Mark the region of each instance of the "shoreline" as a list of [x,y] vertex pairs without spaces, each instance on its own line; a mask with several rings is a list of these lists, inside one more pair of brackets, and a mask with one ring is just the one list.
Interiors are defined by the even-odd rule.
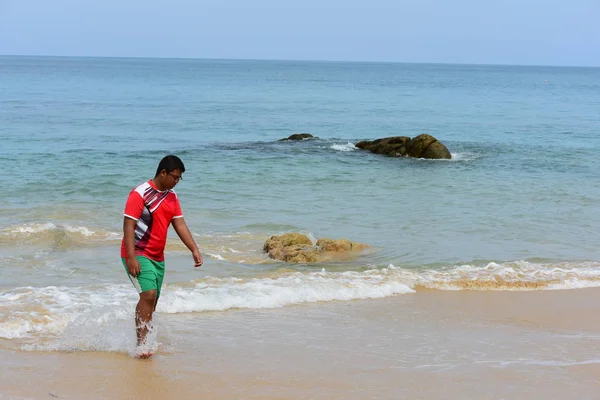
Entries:
[[177,398],[194,398],[200,395],[212,398],[302,399],[427,398],[565,398],[594,396],[600,380],[600,343],[600,322],[594,317],[600,309],[596,301],[600,288],[556,291],[500,292],[418,291],[414,294],[371,300],[306,304],[276,309],[161,315],[170,341],[151,360],[137,360],[124,353],[94,352],[29,352],[0,349],[2,359],[0,391],[6,398],[125,399],[133,398],[160,399],[177,394]]

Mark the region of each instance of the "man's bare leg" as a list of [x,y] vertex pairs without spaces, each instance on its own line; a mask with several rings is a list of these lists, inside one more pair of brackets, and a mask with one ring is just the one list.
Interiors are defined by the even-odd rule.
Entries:
[[[140,297],[136,307],[135,317],[137,338],[137,345],[139,346],[144,344],[149,330],[149,325],[152,320],[152,316],[157,304],[157,290],[149,290],[144,292],[140,293]],[[137,355],[141,358],[146,358],[151,356],[152,352],[143,352],[145,353]]]

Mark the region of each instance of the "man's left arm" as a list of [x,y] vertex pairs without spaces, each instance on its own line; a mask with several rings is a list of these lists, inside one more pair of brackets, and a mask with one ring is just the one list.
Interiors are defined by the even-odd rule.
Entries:
[[203,263],[203,258],[193,237],[183,217],[179,217],[172,220],[172,224],[177,234],[182,241],[191,252],[194,260],[194,267],[200,267]]

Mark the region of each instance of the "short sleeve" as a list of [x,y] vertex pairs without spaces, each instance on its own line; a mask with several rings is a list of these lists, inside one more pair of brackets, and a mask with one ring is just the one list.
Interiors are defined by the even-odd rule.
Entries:
[[182,218],[183,216],[182,210],[177,196],[176,195],[175,200],[174,211],[173,218]]
[[131,218],[135,220],[139,220],[142,214],[144,207],[144,202],[142,197],[137,191],[133,190],[130,194],[127,200],[125,207],[124,216]]

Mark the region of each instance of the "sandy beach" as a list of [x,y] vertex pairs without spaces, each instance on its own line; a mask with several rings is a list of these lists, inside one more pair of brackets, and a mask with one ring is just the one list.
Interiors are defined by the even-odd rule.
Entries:
[[599,289],[577,290],[513,292],[481,292],[420,290],[415,294],[375,300],[310,304],[278,309],[159,315],[161,350],[150,360],[140,361],[122,353],[98,352],[36,352],[13,349],[1,343],[0,399],[199,399],[382,399],[415,398],[431,399],[458,398],[499,399],[595,398],[600,381],[600,322],[597,318]]
[[[600,290],[600,186],[599,181],[600,69],[567,66],[451,64],[426,63],[134,57],[126,50],[122,57],[0,56],[2,147],[0,185],[7,188],[0,214],[0,399],[387,399],[410,398],[526,399],[597,398],[600,332],[597,299]],[[175,188],[187,223],[205,259],[202,268],[194,268],[190,252],[172,229],[166,248],[167,271],[156,316],[158,350],[152,360],[137,361],[133,315],[138,296],[120,261],[124,205],[131,190],[154,176],[159,160],[170,153],[182,158],[187,172]],[[303,233],[316,245],[319,239],[344,239],[370,246],[355,257],[296,264],[271,259],[263,249],[267,238],[286,233]],[[426,132],[446,147],[452,158],[391,157],[363,150],[358,143],[391,137],[417,137]],[[13,7],[15,27],[35,28],[39,24],[18,22],[30,12],[65,11],[49,5],[38,7]],[[310,133],[308,140],[282,140],[296,133]],[[74,18],[80,39],[81,18]]]

